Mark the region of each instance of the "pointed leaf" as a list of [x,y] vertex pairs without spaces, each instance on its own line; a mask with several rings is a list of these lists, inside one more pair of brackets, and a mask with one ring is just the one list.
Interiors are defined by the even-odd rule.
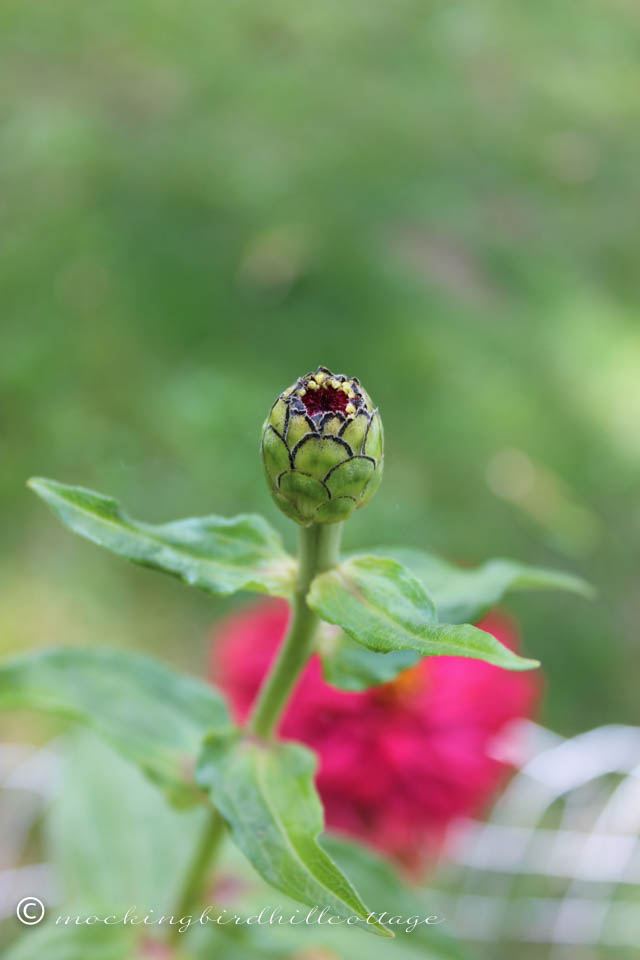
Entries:
[[[341,917],[357,916],[366,921],[369,912],[353,887],[316,840],[323,827],[323,810],[313,782],[316,763],[312,752],[299,744],[283,742],[264,743],[250,740],[238,734],[224,737],[217,736],[207,739],[198,764],[196,778],[201,787],[210,791],[212,801],[229,825],[235,842],[266,881],[292,898],[310,906],[327,907],[332,914]],[[381,924],[365,923],[363,929],[390,936]]]
[[402,547],[374,548],[370,553],[392,558],[407,567],[422,583],[435,604],[439,621],[445,623],[459,623],[477,620],[494,605],[502,600],[507,592],[534,589],[564,590],[589,598],[594,592],[590,585],[580,577],[565,572],[527,565],[508,559],[492,559],[475,568],[458,567],[435,555],[418,549]]
[[28,484],[51,508],[71,530],[118,555],[135,563],[173,575],[187,584],[196,586],[212,594],[229,594],[242,589],[282,596],[290,595],[295,571],[294,560],[285,552],[280,535],[259,515],[240,515],[234,518],[224,518],[213,516],[186,519],[164,524],[148,524],[133,520],[124,513],[116,500],[84,488],[64,485],[50,480],[34,478]]
[[[417,549],[398,547],[387,548],[379,547],[370,552],[375,555],[385,555],[403,564],[419,579],[434,602],[439,621],[449,623],[476,621],[495,604],[501,601],[507,592],[529,589],[544,589],[565,590],[589,597],[593,592],[589,584],[577,576],[502,559],[491,560],[477,568],[459,568],[437,556]],[[329,683],[340,688],[353,691],[361,690],[390,681],[418,660],[420,655],[407,652],[381,654],[358,645],[341,630],[336,630],[318,644],[325,679]]]
[[490,634],[468,624],[455,625],[438,623],[433,602],[422,585],[405,567],[391,559],[373,556],[357,556],[346,560],[338,566],[314,579],[308,595],[308,603],[324,620],[342,627],[354,640],[375,651],[412,650],[422,655],[450,655],[477,658],[507,669],[523,670],[537,667],[539,662],[519,657]]
[[142,769],[150,777],[165,788],[177,803],[193,802],[201,797],[193,779],[193,767],[204,736],[211,730],[225,731],[232,727],[224,700],[213,687],[194,678],[176,672],[158,661],[142,655],[121,650],[67,648],[36,653],[10,660],[0,666],[0,709],[28,708],[69,717],[86,724]]

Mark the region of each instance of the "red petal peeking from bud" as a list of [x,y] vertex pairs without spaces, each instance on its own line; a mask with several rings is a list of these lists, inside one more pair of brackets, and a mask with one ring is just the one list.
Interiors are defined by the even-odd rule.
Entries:
[[328,413],[344,413],[349,402],[347,394],[342,390],[329,386],[325,385],[314,391],[310,390],[304,394],[301,398],[308,414],[313,417],[317,414]]
[[[437,849],[449,820],[478,813],[500,785],[508,769],[490,755],[491,743],[510,721],[532,715],[540,685],[533,675],[506,671],[477,660],[449,657],[428,658],[399,676],[393,683],[356,693],[337,690],[323,681],[319,659],[314,655],[301,677],[278,729],[281,736],[303,742],[320,754],[317,784],[325,809],[327,826],[369,843],[414,869]],[[230,696],[237,720],[244,720],[286,630],[289,614],[285,601],[267,601],[222,623],[215,631],[211,657],[211,676]],[[511,620],[493,613],[480,624],[509,647],[517,646],[517,634]]]

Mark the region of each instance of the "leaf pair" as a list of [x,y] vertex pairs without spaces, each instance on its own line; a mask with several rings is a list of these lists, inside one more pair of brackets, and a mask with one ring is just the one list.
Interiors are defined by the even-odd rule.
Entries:
[[[488,633],[463,621],[476,619],[509,589],[544,587],[588,593],[588,586],[578,578],[505,560],[494,560],[475,570],[462,570],[419,550],[396,548],[387,551],[373,550],[369,556],[353,556],[313,581],[307,601],[323,620],[340,627],[369,653],[354,651],[342,639],[323,657],[326,678],[351,690],[390,679],[421,656],[454,655],[481,659],[507,669],[522,670],[537,667],[539,662],[519,657]],[[115,500],[88,490],[41,479],[30,480],[30,485],[72,530],[130,561],[164,571],[213,594],[229,594],[241,588],[288,598],[295,582],[295,561],[285,552],[280,536],[259,516],[245,515],[230,519],[209,516],[156,525],[136,522],[124,514]],[[394,654],[383,664],[375,661],[370,654]]]

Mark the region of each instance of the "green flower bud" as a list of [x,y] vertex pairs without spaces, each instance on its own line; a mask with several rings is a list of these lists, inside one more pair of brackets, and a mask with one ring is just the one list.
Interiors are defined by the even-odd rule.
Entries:
[[383,467],[383,432],[379,413],[357,379],[333,374],[325,367],[319,367],[316,371],[301,377],[277,398],[264,425],[262,441],[262,456],[268,484],[275,502],[285,514],[303,525],[340,522],[371,500],[381,480]]

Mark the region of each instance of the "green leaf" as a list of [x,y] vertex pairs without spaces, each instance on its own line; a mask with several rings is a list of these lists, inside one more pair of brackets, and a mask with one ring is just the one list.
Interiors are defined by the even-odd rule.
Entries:
[[593,596],[593,588],[580,577],[564,572],[531,566],[507,559],[492,559],[475,568],[463,568],[455,566],[435,555],[418,549],[402,547],[374,548],[370,553],[391,558],[402,564],[421,581],[435,604],[439,621],[445,623],[475,622],[504,597],[506,593],[519,590],[544,589],[569,591],[588,598]]
[[434,605],[421,584],[405,567],[391,559],[373,556],[357,556],[346,560],[338,566],[314,579],[308,595],[308,603],[321,618],[340,627],[357,642],[375,651],[412,650],[421,655],[451,655],[477,658],[507,669],[522,670],[539,666],[538,661],[522,658],[511,651],[490,634],[468,624],[456,625],[438,623]]
[[285,597],[290,594],[295,573],[295,561],[285,552],[280,535],[259,515],[241,515],[230,519],[213,516],[186,519],[165,524],[148,524],[133,520],[124,513],[116,500],[80,487],[69,486],[45,479],[33,478],[28,484],[51,508],[71,530],[118,555],[135,563],[173,575],[188,585],[196,586],[212,594],[230,594],[243,589]]
[[232,728],[227,709],[221,695],[210,685],[175,671],[152,658],[122,650],[62,648],[12,659],[0,666],[0,709],[28,708],[66,716],[88,725],[165,789],[176,803],[192,802],[200,797],[193,778],[193,768],[204,736],[210,731],[225,731]]
[[[208,738],[199,759],[196,776],[201,787],[210,791],[212,801],[229,825],[235,842],[266,881],[292,898],[310,906],[327,907],[332,914],[340,917],[357,916],[366,921],[369,912],[350,883],[319,844],[317,838],[323,827],[323,810],[314,786],[315,758],[311,751],[298,744],[284,742],[262,743],[237,735]],[[386,936],[390,935],[382,925],[370,923],[363,928]]]
[[[413,548],[394,547],[385,549],[381,547],[371,550],[372,555],[384,555],[404,565],[423,585],[434,602],[439,622],[456,624],[479,619],[509,591],[532,589],[544,589],[565,590],[589,597],[593,594],[592,588],[582,579],[570,574],[531,566],[504,559],[491,560],[477,568],[459,568],[432,554]],[[381,654],[358,645],[341,631],[337,631],[318,645],[322,659],[323,673],[327,682],[342,689],[355,691],[391,681],[401,672],[417,662],[419,654],[406,652]]]
[[[208,815],[208,806],[201,805],[188,811],[174,809],[139,769],[86,729],[75,729],[62,740],[57,752],[61,754],[61,786],[47,812],[44,828],[47,861],[53,863],[60,882],[64,911],[85,914],[122,912],[135,904],[141,910],[152,908],[156,917],[171,912],[178,900],[185,874]],[[161,937],[163,928],[155,928]]]

